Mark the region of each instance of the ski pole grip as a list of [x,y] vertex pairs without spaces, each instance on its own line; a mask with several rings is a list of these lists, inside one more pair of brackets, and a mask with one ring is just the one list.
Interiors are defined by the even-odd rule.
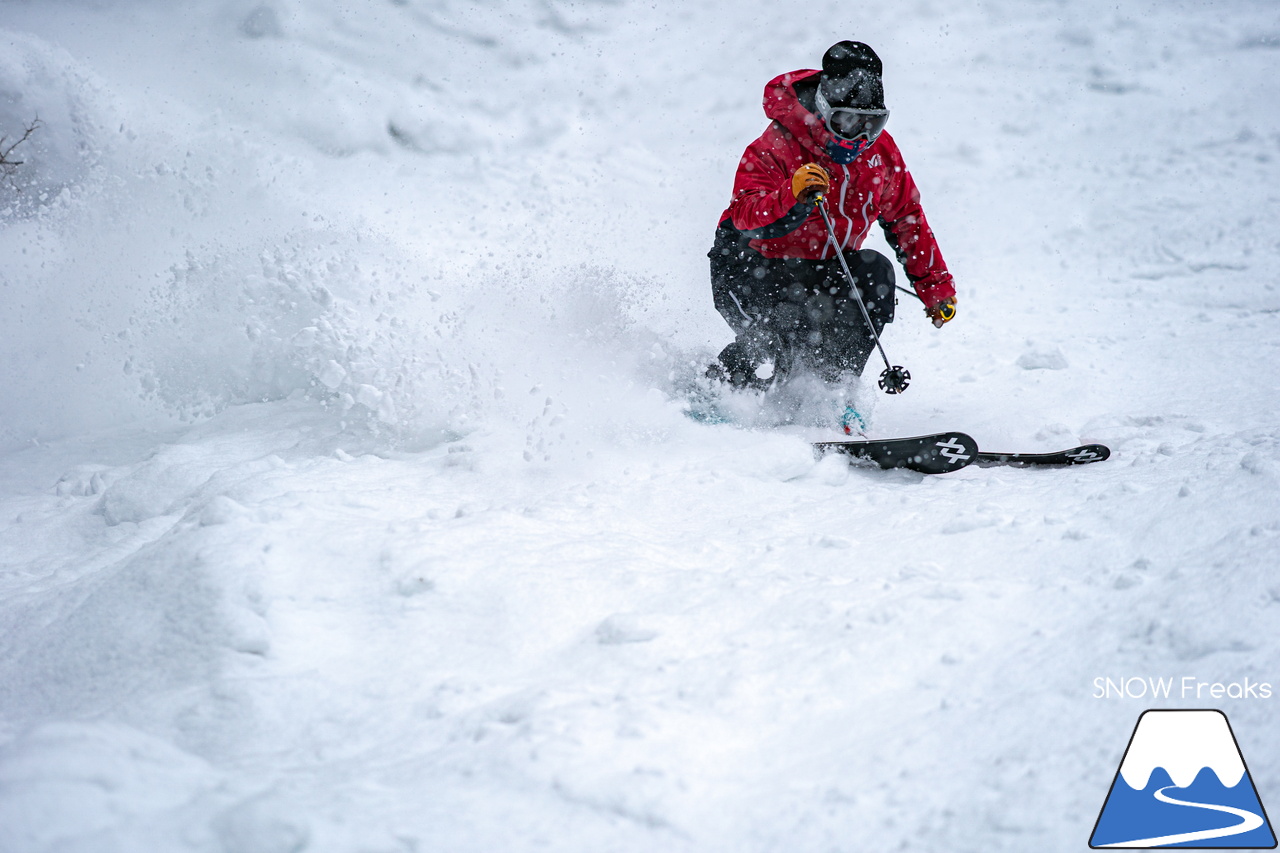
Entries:
[[950,301],[945,301],[926,311],[930,317],[935,328],[940,328],[955,317],[956,309],[954,302]]

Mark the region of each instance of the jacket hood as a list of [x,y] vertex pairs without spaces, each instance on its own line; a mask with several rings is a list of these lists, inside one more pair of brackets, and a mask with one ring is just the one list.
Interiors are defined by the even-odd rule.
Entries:
[[763,105],[766,116],[780,124],[798,140],[802,146],[816,155],[823,154],[826,144],[832,137],[821,117],[805,108],[800,102],[794,89],[795,82],[821,74],[819,70],[803,69],[780,75],[765,85]]

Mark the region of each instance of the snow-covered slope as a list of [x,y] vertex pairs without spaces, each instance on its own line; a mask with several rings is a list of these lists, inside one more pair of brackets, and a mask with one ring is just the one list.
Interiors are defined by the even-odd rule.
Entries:
[[[538,2],[33,0],[0,4],[0,136],[40,116],[18,184],[0,210],[0,850],[1076,850],[1085,843],[1142,702],[1094,700],[1093,678],[1150,675],[1275,682],[1280,515],[1278,204],[1280,26],[1268,2],[888,4]],[[916,378],[907,394],[878,401],[872,431],[884,435],[963,428],[992,450],[1050,449],[1094,439],[1114,448],[1110,463],[1066,471],[971,469],[936,479],[816,462],[796,432],[698,424],[683,416],[677,386],[730,337],[709,303],[705,254],[742,148],[762,129],[761,86],[847,36],[873,43],[885,59],[892,123],[960,288],[959,318],[937,332],[905,301],[884,345]],[[1267,700],[1224,700],[1264,803],[1280,777],[1280,748]]]

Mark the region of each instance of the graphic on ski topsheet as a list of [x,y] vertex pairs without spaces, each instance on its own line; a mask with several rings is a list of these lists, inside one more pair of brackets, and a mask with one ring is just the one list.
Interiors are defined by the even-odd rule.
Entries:
[[1276,839],[1226,716],[1218,710],[1148,710],[1140,717],[1090,839],[1090,848],[1158,848],[1275,849]]

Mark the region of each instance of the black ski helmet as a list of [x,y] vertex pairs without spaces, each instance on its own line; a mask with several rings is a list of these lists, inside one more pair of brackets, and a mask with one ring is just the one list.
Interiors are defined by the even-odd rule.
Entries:
[[831,46],[823,56],[819,85],[823,96],[832,106],[868,110],[886,110],[884,101],[881,60],[869,46],[861,42],[846,40]]

